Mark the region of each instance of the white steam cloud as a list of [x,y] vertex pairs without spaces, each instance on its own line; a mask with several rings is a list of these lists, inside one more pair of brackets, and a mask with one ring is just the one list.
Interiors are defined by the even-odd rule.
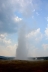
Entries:
[[22,25],[22,26],[19,31],[18,44],[18,46],[16,52],[16,58],[22,60],[23,60],[27,59],[27,55],[28,51],[27,53],[26,41],[26,34],[25,30],[26,32],[25,25]]

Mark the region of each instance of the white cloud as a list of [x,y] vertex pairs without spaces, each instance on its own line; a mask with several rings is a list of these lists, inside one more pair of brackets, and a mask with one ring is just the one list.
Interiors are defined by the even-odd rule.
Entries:
[[3,48],[0,50],[0,55],[3,56],[14,56],[15,57],[16,56],[16,52],[17,44],[11,45],[13,44],[6,46],[7,47],[3,46],[5,47],[0,46],[1,47]]
[[43,50],[42,48],[43,52],[42,50],[43,56],[48,56],[48,44],[42,44],[42,45]]
[[28,56],[31,57],[40,57],[43,56],[41,57],[46,56],[48,55],[47,49],[46,52],[41,46],[41,48],[37,46],[39,45],[35,46],[36,45],[32,46],[34,45],[30,46],[29,50],[28,54],[29,52]]
[[36,48],[36,47],[32,45],[29,49],[28,56],[31,57],[37,57],[39,55],[38,52],[38,48]]
[[[38,0],[36,1],[35,0],[6,0],[6,1],[5,0],[0,0],[0,33],[15,33],[17,31],[17,25],[18,25],[18,23],[15,23],[19,21],[22,19],[18,17],[15,17],[16,16],[16,12],[19,12],[21,15],[25,17],[31,17],[33,15],[33,12],[37,11],[38,8],[39,7],[39,1]],[[12,20],[14,17],[15,21],[14,20]],[[17,21],[15,22],[15,21]]]
[[48,35],[48,28],[46,28],[45,33],[47,37]]
[[8,35],[6,34],[0,34],[0,42],[1,42],[8,45],[9,44],[11,44],[11,40],[9,39],[7,40],[6,36]]
[[39,2],[41,1],[29,0],[8,0],[10,3],[12,7],[13,8],[15,8],[12,10],[16,11],[17,10],[22,13],[22,14],[27,16],[30,15],[30,17],[33,11],[34,13],[36,9],[37,10],[39,6]]
[[10,39],[7,39],[7,35],[5,34],[0,34],[0,55],[7,56],[16,56],[16,54],[17,44],[13,44]]
[[40,41],[42,41],[43,35],[40,31],[40,28],[39,28],[35,30],[33,30],[29,33],[26,35],[28,42],[28,47],[29,51],[28,49],[29,53],[29,56],[34,57],[39,56],[43,56],[42,52],[44,51],[41,51],[40,47],[41,47]]
[[29,57],[43,57],[48,56],[48,44],[42,44],[40,48],[40,45],[38,48],[38,43],[35,47],[35,44],[29,47]]
[[42,45],[45,51],[46,50],[48,49],[48,44],[44,44]]
[[47,40],[48,38],[48,23],[47,26],[45,30],[45,34]]
[[40,28],[38,28],[38,29],[31,32],[26,36],[28,37],[32,37],[33,35],[33,37],[37,35],[40,31]]
[[32,31],[28,34],[25,36],[28,38],[33,38],[37,41],[40,41],[41,40],[43,35],[41,34],[40,29],[40,28],[37,29]]
[[16,22],[18,22],[22,21],[22,18],[19,18],[18,16],[14,18],[15,23]]
[[7,34],[0,34],[0,39],[4,39],[6,35]]

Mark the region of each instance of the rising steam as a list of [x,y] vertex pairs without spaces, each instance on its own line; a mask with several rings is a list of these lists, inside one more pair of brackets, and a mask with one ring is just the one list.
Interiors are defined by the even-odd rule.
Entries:
[[18,46],[16,52],[16,58],[22,60],[28,59],[27,58],[27,53],[26,40],[26,31],[25,33],[26,29],[25,31],[25,25],[22,25],[22,26],[19,31],[18,42]]

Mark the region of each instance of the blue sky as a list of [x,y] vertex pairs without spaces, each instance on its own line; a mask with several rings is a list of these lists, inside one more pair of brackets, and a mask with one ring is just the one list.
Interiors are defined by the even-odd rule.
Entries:
[[27,25],[26,26],[26,36],[28,43],[27,41],[28,44],[26,45],[30,45],[28,47],[28,56],[32,56],[30,57],[37,56],[48,56],[48,0],[6,0],[8,1],[4,0],[0,0],[0,55],[9,56],[15,56],[17,47],[18,47],[18,38],[19,34],[18,36],[19,30],[19,29],[22,25],[23,24]]

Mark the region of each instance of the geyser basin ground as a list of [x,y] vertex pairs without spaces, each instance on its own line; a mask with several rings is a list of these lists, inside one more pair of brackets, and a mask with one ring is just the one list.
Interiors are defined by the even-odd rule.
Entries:
[[48,72],[48,61],[31,61],[19,60],[9,60],[11,61],[7,60],[9,61],[5,60],[7,61],[1,60],[0,61],[0,72]]

